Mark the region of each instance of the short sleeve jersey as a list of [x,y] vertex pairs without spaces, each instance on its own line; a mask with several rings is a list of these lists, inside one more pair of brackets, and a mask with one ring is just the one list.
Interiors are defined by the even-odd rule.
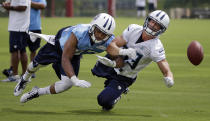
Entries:
[[8,31],[13,31],[24,32],[28,31],[30,22],[30,14],[31,4],[31,0],[11,0],[11,1],[10,5],[13,6],[25,6],[27,7],[25,11],[12,11],[14,10],[9,11],[9,18]]
[[165,53],[164,48],[161,42],[157,37],[153,39],[141,42],[139,42],[139,40],[143,30],[143,27],[135,24],[131,24],[125,29],[123,33],[123,37],[127,42],[126,46],[128,47],[126,48],[132,48],[136,49],[137,54],[137,58],[134,59],[128,58],[123,61],[126,62],[125,66],[121,68],[115,68],[115,71],[120,75],[122,75],[131,78],[135,78],[139,72],[153,61],[156,62],[158,62],[164,59],[165,59]]
[[[30,19],[30,23],[29,30],[41,30],[41,16],[40,13],[41,15],[41,10],[39,9],[31,8]],[[46,6],[47,5],[46,0],[31,0],[34,2],[40,3],[45,5]]]
[[89,34],[90,24],[80,24],[70,27],[67,28],[62,32],[60,40],[59,40],[61,48],[63,49],[66,42],[72,33],[76,36],[78,43],[77,41],[77,46],[76,50],[75,55],[86,54],[92,54],[104,52],[107,48],[110,43],[111,43],[114,38],[114,35],[113,35],[106,41],[99,43],[91,44],[91,39]]

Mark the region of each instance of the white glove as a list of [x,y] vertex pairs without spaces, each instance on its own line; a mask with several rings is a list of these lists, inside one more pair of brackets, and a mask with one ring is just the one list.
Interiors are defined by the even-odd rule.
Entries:
[[91,85],[91,83],[84,80],[79,80],[75,75],[73,76],[72,76],[70,80],[71,80],[74,86],[85,88],[89,88]]
[[137,57],[136,52],[136,50],[132,48],[127,48],[129,49],[120,49],[119,51],[119,55],[122,55],[127,56],[132,59],[135,59]]
[[107,66],[112,67],[116,67],[116,62],[111,60],[106,57],[101,57],[103,56],[95,55],[98,57],[98,61]]
[[164,77],[164,81],[166,86],[169,88],[173,86],[174,84],[174,82],[172,78],[170,77]]

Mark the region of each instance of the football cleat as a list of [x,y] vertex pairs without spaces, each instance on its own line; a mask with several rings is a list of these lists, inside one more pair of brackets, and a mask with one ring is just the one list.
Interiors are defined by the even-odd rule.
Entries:
[[14,76],[10,76],[6,79],[0,81],[4,82],[17,82],[20,78],[20,76],[19,75],[15,75]]
[[22,95],[22,93],[26,86],[29,81],[24,80],[22,76],[18,81],[18,82],[14,90],[14,96],[19,96],[21,93]]
[[127,87],[123,93],[123,94],[127,95],[125,94],[129,94],[127,93],[131,90],[128,88]]
[[35,98],[39,97],[38,90],[39,88],[35,86],[30,92],[26,93],[21,96],[20,101],[22,103],[24,103]]
[[31,76],[31,78],[35,78],[36,76],[34,72]]
[[12,68],[11,66],[9,69],[5,69],[1,72],[7,77],[13,76],[12,75],[13,73]]

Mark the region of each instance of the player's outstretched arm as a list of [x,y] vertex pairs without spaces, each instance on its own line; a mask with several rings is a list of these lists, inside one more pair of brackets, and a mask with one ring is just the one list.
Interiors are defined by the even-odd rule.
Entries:
[[68,40],[67,41],[64,46],[64,48],[62,56],[62,66],[66,74],[69,78],[71,82],[72,82],[74,86],[82,87],[83,88],[87,88],[91,86],[92,85],[88,82],[84,80],[80,80],[77,78],[73,69],[73,67],[70,61],[71,61],[73,57],[76,50],[77,43],[77,39],[73,33],[72,33]]
[[111,56],[115,56],[120,55],[127,56],[133,59],[137,58],[136,57],[136,50],[132,48],[124,49],[120,48],[118,48],[123,46],[127,43],[125,39],[124,40],[122,35],[117,37],[110,43],[110,44],[107,48],[107,53],[111,55]]
[[77,40],[77,39],[73,33],[72,33],[68,40],[66,42],[64,46],[62,57],[62,66],[67,76],[70,78],[75,75],[72,65],[69,61],[71,61],[71,60],[73,57],[76,50]]
[[119,68],[124,66],[124,62],[123,57],[117,56],[112,58],[114,59],[112,60],[106,57],[101,57],[103,56],[95,55],[98,57],[98,61],[103,64],[107,66],[115,68]]
[[115,56],[119,55],[120,48],[118,47],[121,47],[125,45],[126,45],[126,41],[121,37],[123,36],[117,36],[110,44],[107,48],[107,53],[113,56]]
[[160,69],[163,74],[164,78],[164,81],[167,87],[169,88],[173,86],[174,85],[174,81],[173,74],[170,69],[169,65],[166,59],[165,59],[163,60],[162,60],[158,62],[157,61],[157,65],[158,65]]

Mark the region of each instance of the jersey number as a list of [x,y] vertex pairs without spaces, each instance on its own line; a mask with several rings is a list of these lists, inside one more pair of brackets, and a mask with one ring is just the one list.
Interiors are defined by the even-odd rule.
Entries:
[[138,63],[143,56],[144,55],[142,55],[138,53],[137,54],[137,58],[135,60],[129,61],[127,62],[131,68],[131,69],[135,69]]

